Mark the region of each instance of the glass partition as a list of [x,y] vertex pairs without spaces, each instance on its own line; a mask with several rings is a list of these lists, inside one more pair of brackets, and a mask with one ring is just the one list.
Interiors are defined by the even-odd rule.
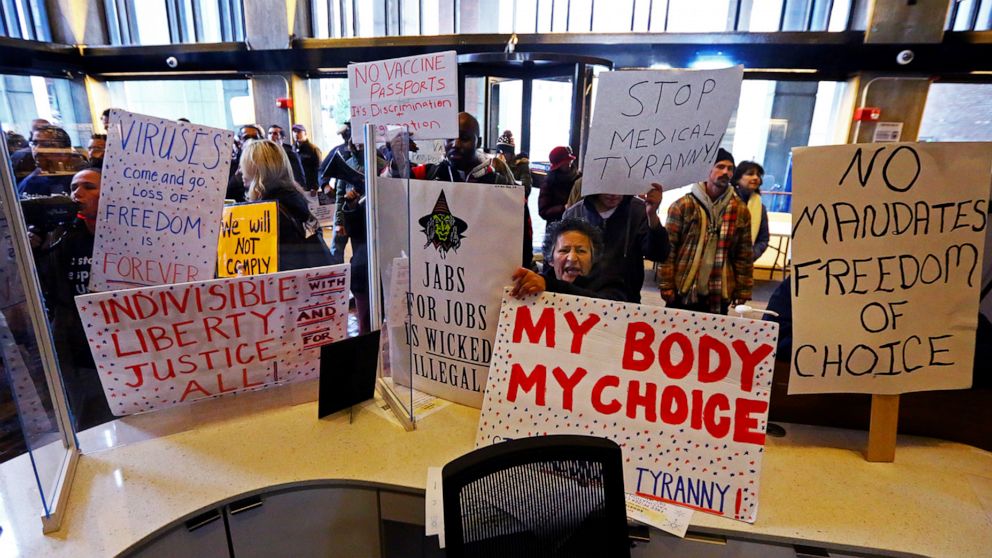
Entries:
[[61,500],[69,491],[62,486],[71,476],[76,450],[60,380],[57,376],[52,343],[40,296],[40,290],[25,220],[20,211],[7,146],[5,141],[0,147],[0,366],[17,418],[8,416],[12,408],[5,406],[3,421],[8,424],[17,421],[21,436],[12,447],[4,448],[4,454],[26,450],[32,465],[41,499],[39,510],[46,531],[57,529],[61,519]]

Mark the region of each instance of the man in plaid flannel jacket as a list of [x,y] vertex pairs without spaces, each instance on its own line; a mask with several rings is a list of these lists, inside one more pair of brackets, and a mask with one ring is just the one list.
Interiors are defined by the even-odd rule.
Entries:
[[671,247],[669,257],[659,268],[661,295],[669,307],[705,312],[726,314],[731,304],[738,304],[750,299],[752,287],[752,244],[750,234],[750,215],[745,205],[729,186],[734,169],[734,159],[730,153],[721,148],[706,181],[694,184],[691,192],[670,206],[666,223]]

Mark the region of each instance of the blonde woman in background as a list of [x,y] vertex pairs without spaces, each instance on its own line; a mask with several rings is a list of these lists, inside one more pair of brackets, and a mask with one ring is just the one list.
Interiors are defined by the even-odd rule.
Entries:
[[294,180],[287,155],[280,146],[269,140],[252,140],[243,145],[240,168],[248,193],[248,201],[276,201],[279,209],[278,227],[279,241],[278,265],[279,271],[283,271],[330,265],[330,253],[323,240],[318,222],[309,210],[304,190]]

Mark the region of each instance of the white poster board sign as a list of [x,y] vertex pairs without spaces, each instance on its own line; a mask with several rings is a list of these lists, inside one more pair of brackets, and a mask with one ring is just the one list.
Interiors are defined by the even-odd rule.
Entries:
[[522,300],[504,298],[490,374],[476,440],[477,447],[515,438],[553,434],[582,434],[614,439],[623,449],[625,492],[754,523],[778,328],[776,323],[548,293]]
[[113,109],[107,141],[95,235],[90,286],[91,292],[205,280],[213,277],[216,267],[218,237],[233,143],[233,132],[182,122],[176,122]]
[[668,190],[706,179],[726,130],[731,115],[738,105],[743,71],[741,66],[715,70],[650,70],[605,72],[600,74],[596,101],[583,168],[583,193],[643,194],[653,182],[661,184]]
[[453,138],[458,137],[457,56],[454,50],[421,55],[348,65],[348,73],[353,139],[354,143],[364,143],[364,125],[371,122],[377,126],[376,138],[386,138],[387,126],[404,126],[419,140]]
[[409,274],[411,279],[409,340],[412,345],[412,369],[413,387],[420,391],[469,406],[481,407],[496,330],[501,293],[521,261],[524,195],[521,186],[410,180]]
[[793,150],[794,167],[792,284],[793,288],[793,364],[788,393],[852,393],[895,394],[926,390],[967,388],[971,385],[985,232],[987,228],[992,161],[992,143],[899,143],[831,146]]
[[[350,266],[340,265],[270,274],[98,293],[75,298],[111,411],[117,416],[151,411],[201,399],[305,379],[294,372],[298,363],[320,359],[315,349],[346,336]],[[315,377],[317,367],[310,366],[302,375]]]

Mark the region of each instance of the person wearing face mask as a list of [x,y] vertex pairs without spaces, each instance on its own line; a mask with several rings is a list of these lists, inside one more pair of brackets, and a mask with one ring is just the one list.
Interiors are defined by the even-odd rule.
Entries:
[[720,148],[706,181],[693,184],[691,191],[673,204],[669,209],[666,225],[672,249],[666,261],[659,266],[660,294],[669,307],[704,312],[726,314],[730,306],[750,300],[752,287],[752,249],[750,216],[745,205],[730,187],[735,165],[732,154]]
[[88,293],[91,263],[102,178],[100,168],[86,168],[71,177],[70,198],[78,204],[77,218],[63,229],[51,232],[52,242],[48,249],[36,256],[39,266],[39,275],[52,328],[56,351],[77,430],[83,430],[114,419],[101,385],[74,298]]
[[548,225],[543,245],[545,266],[541,274],[520,266],[511,277],[513,284],[510,295],[519,298],[545,291],[611,300],[626,301],[624,283],[620,277],[601,264],[600,257],[603,252],[602,236],[599,229],[583,220],[566,218]]
[[759,164],[752,161],[744,161],[735,168],[732,180],[736,194],[746,203],[751,222],[751,236],[753,247],[752,261],[757,261],[768,247],[769,241],[769,232],[767,211],[761,200],[760,186],[763,182],[764,168]]

